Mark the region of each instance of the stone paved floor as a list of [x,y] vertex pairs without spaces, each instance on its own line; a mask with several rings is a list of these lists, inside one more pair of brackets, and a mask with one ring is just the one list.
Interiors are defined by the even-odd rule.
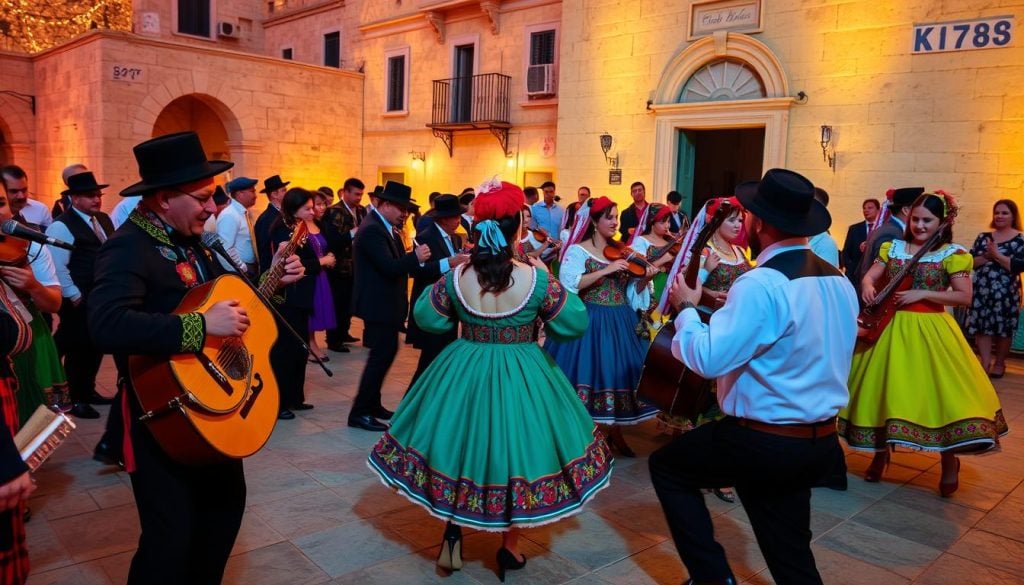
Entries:
[[[494,554],[501,537],[488,533],[466,533],[464,552],[466,568],[448,577],[434,566],[443,525],[378,483],[363,462],[377,435],[349,428],[344,424],[366,352],[361,347],[348,354],[331,354],[332,380],[310,365],[307,394],[316,409],[279,423],[267,447],[247,461],[248,507],[224,583],[253,585],[323,583],[372,585],[497,583]],[[907,452],[897,453],[882,483],[868,484],[860,478],[869,458],[849,453],[850,491],[815,490],[812,502],[815,555],[826,584],[975,583],[990,585],[1024,582],[1024,365],[1015,362],[997,386],[1011,430],[999,454],[963,458],[960,491],[949,501],[937,496],[938,457]],[[627,429],[627,437],[641,457],[618,460],[611,484],[583,513],[565,521],[524,532],[523,551],[530,559],[525,570],[509,575],[509,583],[678,584],[685,578],[648,478],[645,456],[665,440],[650,424]],[[37,475],[39,488],[31,503],[35,515],[28,526],[33,585],[123,583],[139,532],[128,476],[91,461],[91,450],[102,431],[101,421],[83,421],[75,435]],[[741,505],[728,505],[709,495],[718,535],[741,582],[772,583]],[[414,369],[417,351],[403,347],[385,388],[385,403],[394,407]],[[113,393],[113,368],[108,359],[101,374],[104,393]]]

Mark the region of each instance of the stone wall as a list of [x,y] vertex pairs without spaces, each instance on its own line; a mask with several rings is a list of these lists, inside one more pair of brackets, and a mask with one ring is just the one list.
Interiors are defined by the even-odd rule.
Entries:
[[[1024,154],[1019,147],[1024,136],[1024,49],[1018,41],[1016,47],[912,56],[913,24],[1024,13],[1024,2],[975,0],[941,4],[924,0],[893,2],[814,0],[766,0],[762,32],[751,35],[774,51],[787,77],[791,96],[803,90],[809,98],[790,107],[784,163],[831,192],[838,237],[845,235],[845,226],[860,217],[860,201],[867,196],[882,196],[889,186],[921,185],[954,193],[965,204],[956,239],[968,243],[987,225],[993,200],[1018,196],[1024,184]],[[655,118],[646,107],[673,57],[686,49],[690,2],[602,0],[565,0],[564,7],[560,103],[558,129],[560,175],[566,184],[588,183],[624,202],[628,200],[628,184],[633,180],[650,181],[657,165],[675,165],[675,161],[655,158]],[[623,170],[623,186],[607,187],[607,166],[598,148],[598,137],[603,131],[614,135]],[[833,125],[837,162],[834,174],[823,161],[819,141],[821,124]]]
[[[267,3],[262,0],[212,0],[211,36],[208,38],[178,33],[178,24],[176,18],[176,0],[133,0],[133,29],[136,33],[197,46],[219,46],[228,49],[260,53],[264,52],[264,32],[260,22],[268,16]],[[219,21],[225,21],[237,26],[238,37],[222,37],[217,34],[217,26]],[[159,24],[159,33],[144,32],[143,21],[145,13],[156,13]]]
[[[36,183],[36,168],[34,155],[35,139],[35,116],[32,112],[31,106],[26,99],[0,93],[0,133],[3,137],[3,143],[0,147],[0,158],[3,158],[3,164],[17,164],[23,167],[29,177],[30,190],[38,193],[38,183]],[[28,96],[35,95],[34,73],[31,58],[21,53],[0,52],[0,88]]]

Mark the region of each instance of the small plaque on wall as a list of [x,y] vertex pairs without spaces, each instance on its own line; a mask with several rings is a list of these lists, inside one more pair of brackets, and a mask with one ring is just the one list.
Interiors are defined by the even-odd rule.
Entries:
[[622,185],[622,170],[617,168],[615,169],[609,169],[609,185]]
[[140,82],[145,81],[145,69],[141,67],[121,64],[114,64],[110,66],[109,73],[110,80],[115,81]]
[[688,40],[693,40],[722,30],[749,33],[759,32],[763,31],[761,15],[761,0],[706,0],[693,3],[690,8],[690,23]]

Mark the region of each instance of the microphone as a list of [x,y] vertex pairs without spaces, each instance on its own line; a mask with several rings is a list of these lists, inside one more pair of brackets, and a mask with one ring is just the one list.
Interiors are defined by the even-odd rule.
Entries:
[[228,260],[238,274],[246,274],[245,264],[238,256],[234,249],[227,249],[224,245],[223,241],[216,232],[204,232],[201,237],[203,245],[213,250]]
[[5,234],[13,237],[38,243],[62,248],[74,251],[75,245],[49,236],[44,233],[24,226],[14,219],[11,219],[4,222],[0,227],[0,231]]

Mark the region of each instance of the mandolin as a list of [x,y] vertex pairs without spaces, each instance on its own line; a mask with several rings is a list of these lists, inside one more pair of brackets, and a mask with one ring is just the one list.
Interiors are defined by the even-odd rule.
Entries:
[[[182,314],[206,310],[219,301],[236,299],[248,314],[251,325],[241,336],[223,337],[207,336],[200,351],[166,356],[132,355],[129,361],[129,371],[138,400],[143,410],[142,420],[165,451],[178,462],[190,465],[202,465],[252,455],[265,445],[276,423],[280,401],[277,383],[270,364],[270,350],[279,335],[273,315],[251,288],[237,275],[227,274],[191,289],[173,313]],[[272,297],[285,273],[286,260],[306,241],[307,229],[304,222],[297,222],[290,237],[258,288],[265,298]]]
[[951,206],[948,213],[936,231],[899,270],[876,295],[872,302],[866,305],[861,311],[858,317],[858,340],[870,344],[876,343],[885,328],[891,322],[898,308],[895,293],[911,289],[912,279],[908,277],[912,272],[925,254],[932,250],[945,230],[954,223],[957,213],[957,209]]
[[[710,406],[714,400],[711,390],[711,382],[692,371],[672,354],[672,341],[677,331],[670,319],[660,330],[649,347],[636,390],[638,397],[672,416],[684,416],[693,421]],[[690,260],[686,267],[684,278],[689,287],[696,287],[701,253],[712,237],[732,211],[732,205],[726,201],[721,204],[712,218],[697,235],[690,250]],[[706,313],[701,313],[701,318],[707,321]]]

